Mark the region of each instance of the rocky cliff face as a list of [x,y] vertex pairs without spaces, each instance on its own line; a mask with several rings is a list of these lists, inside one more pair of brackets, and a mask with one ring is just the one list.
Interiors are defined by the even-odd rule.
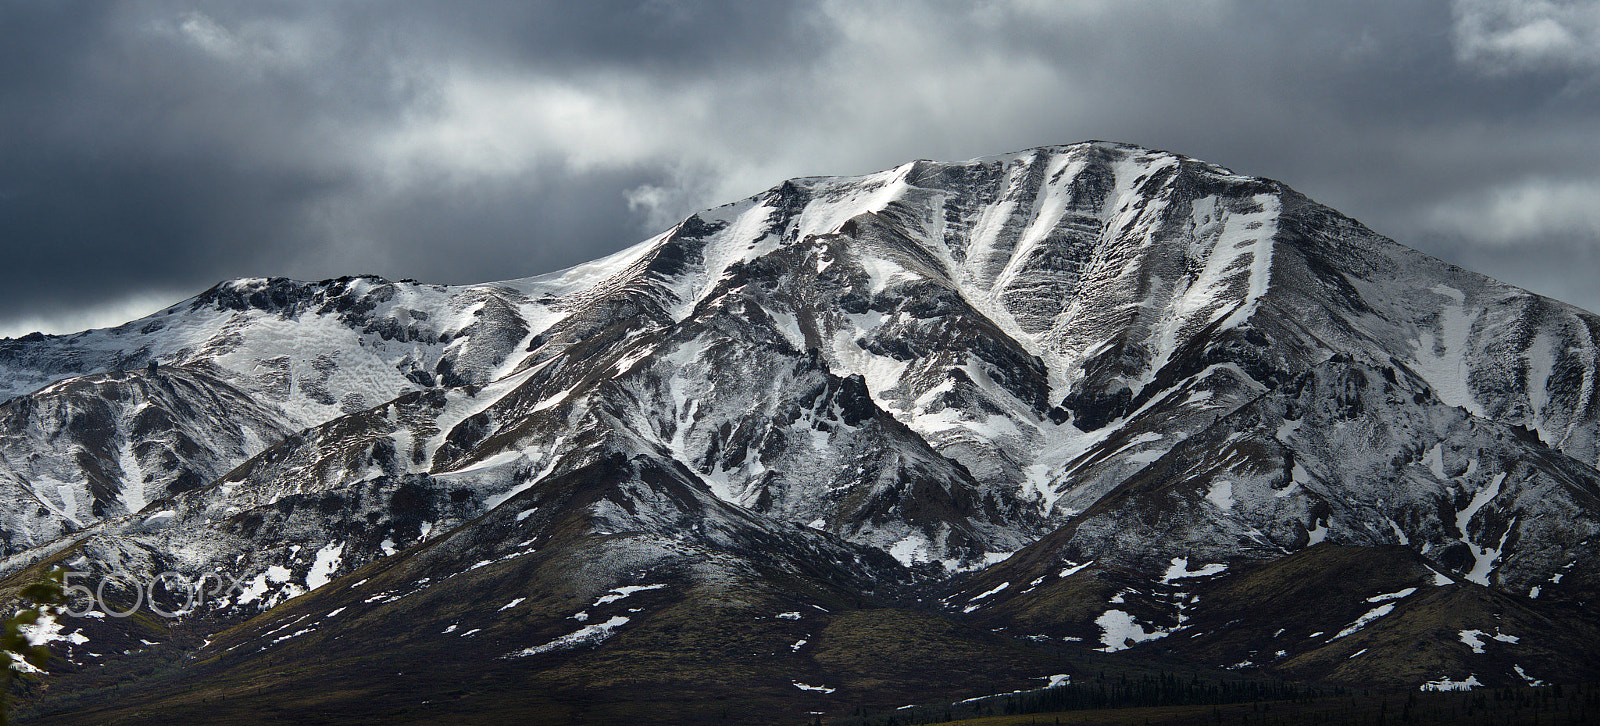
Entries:
[[[893,605],[948,647],[984,642],[998,674],[1053,667],[1039,643],[1113,653],[1129,648],[1180,662],[1295,678],[1414,684],[1442,679],[1518,683],[1600,668],[1560,633],[1595,633],[1595,533],[1600,524],[1594,315],[1436,261],[1384,238],[1280,184],[1165,152],[1090,142],[956,163],[916,162],[866,177],[801,179],[692,217],[659,236],[603,260],[539,278],[456,288],[356,277],[320,283],[238,280],[118,329],[0,342],[0,479],[11,493],[1,514],[12,573],[57,560],[150,573],[231,568],[250,586],[215,609],[216,623],[335,617],[363,595],[387,603],[373,572],[423,572],[408,594],[481,568],[485,577],[526,555],[585,566],[539,565],[539,608],[517,626],[561,644],[530,654],[583,664],[627,652],[624,623],[557,637],[571,600],[653,584],[684,607],[792,598],[838,617]],[[838,672],[840,652],[783,666],[814,680]],[[1428,660],[1383,645],[1377,633],[1429,642]],[[228,668],[254,668],[245,653],[242,639],[229,650]],[[635,581],[655,571],[677,573],[662,583]],[[405,603],[398,612],[446,627]],[[1332,597],[1301,583],[1337,583]],[[816,706],[823,692],[794,687]]]

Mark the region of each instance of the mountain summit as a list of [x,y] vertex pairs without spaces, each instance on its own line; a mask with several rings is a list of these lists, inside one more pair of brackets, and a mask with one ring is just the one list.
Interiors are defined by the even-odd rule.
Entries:
[[[205,713],[199,696],[257,690],[225,707],[240,718],[319,707],[345,720],[517,716],[538,721],[800,717],[1038,687],[1041,679],[1155,660],[1176,669],[1228,669],[1238,677],[1365,685],[1508,684],[1593,678],[1599,670],[1600,489],[1595,315],[1446,264],[1391,241],[1281,184],[1167,152],[1096,141],[952,163],[918,161],[865,177],[802,178],[701,214],[616,255],[542,277],[454,288],[362,276],[328,281],[236,280],[120,328],[0,342],[0,526],[10,584],[55,563],[126,581],[227,572],[240,586],[178,619],[69,618],[59,686],[37,705],[48,723]],[[56,693],[93,692],[98,672],[148,674],[152,660],[171,666],[92,708]]]

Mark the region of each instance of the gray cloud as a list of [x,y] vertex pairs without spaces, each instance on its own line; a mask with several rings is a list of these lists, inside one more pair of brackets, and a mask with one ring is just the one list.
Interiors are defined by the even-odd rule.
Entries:
[[1487,72],[1500,74],[1532,69],[1580,69],[1600,67],[1600,4],[1578,0],[1454,0],[1453,5],[1454,23],[1453,28],[1457,57],[1464,63],[1477,66]]
[[1599,272],[1600,219],[1585,202],[1600,186],[1595,2],[1421,3],[1144,2],[1008,0],[908,4],[875,0],[766,3],[647,0],[565,4],[140,2],[123,4],[0,2],[0,98],[0,249],[13,263],[0,268],[0,335],[108,323],[237,275],[320,277],[365,272],[443,282],[467,282],[546,272],[627,246],[692,211],[746,196],[792,176],[865,173],[916,158],[957,159],[1091,137],[1169,149],[1284,181],[1406,244],[1594,309],[1600,299],[1573,271]]

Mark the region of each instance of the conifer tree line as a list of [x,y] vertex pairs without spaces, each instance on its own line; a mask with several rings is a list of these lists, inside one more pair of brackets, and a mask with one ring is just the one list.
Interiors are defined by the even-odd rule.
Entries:
[[[1553,726],[1600,723],[1600,686],[1567,685],[1500,687],[1470,691],[1424,692],[1413,690],[1379,690],[1266,681],[1217,681],[1163,672],[1154,675],[1108,677],[1103,673],[1091,680],[1020,693],[993,696],[955,704],[877,710],[858,707],[847,717],[814,721],[832,726],[910,726],[996,716],[1056,715],[1015,721],[1033,726],[1076,723],[1071,714],[1146,707],[1192,707],[1152,723],[1240,724],[1250,726],[1325,724],[1332,726],[1389,726],[1546,724]],[[1128,724],[1146,723],[1130,711]],[[1101,717],[1094,723],[1113,723]]]

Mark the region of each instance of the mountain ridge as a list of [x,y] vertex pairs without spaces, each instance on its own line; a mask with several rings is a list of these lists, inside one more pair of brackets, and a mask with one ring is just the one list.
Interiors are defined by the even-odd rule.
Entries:
[[[520,280],[452,288],[365,276],[310,283],[258,278],[223,283],[139,322],[84,334],[0,341],[0,482],[14,491],[5,512],[6,574],[52,562],[145,576],[234,568],[253,597],[220,603],[175,634],[283,622],[285,611],[321,621],[354,606],[361,573],[411,562],[447,540],[462,544],[485,570],[504,554],[505,522],[567,517],[557,559],[588,551],[610,562],[656,554],[702,575],[665,583],[639,581],[637,571],[602,567],[594,576],[541,570],[540,587],[598,593],[661,584],[649,597],[719,608],[709,581],[734,578],[758,593],[826,592],[839,621],[917,622],[953,652],[971,653],[977,631],[1009,640],[995,672],[1084,667],[1084,658],[1156,657],[1185,668],[1233,669],[1253,677],[1415,685],[1439,680],[1519,684],[1600,667],[1555,639],[1566,626],[1588,643],[1600,613],[1588,602],[1600,529],[1600,403],[1594,390],[1597,317],[1409,250],[1280,184],[1174,154],[1096,141],[956,162],[913,162],[863,177],[805,177],[691,217],[646,241],[591,263]],[[958,686],[870,687],[847,633],[835,629],[827,666],[813,658],[784,662],[811,678],[771,687],[798,692],[809,705],[960,696]],[[563,643],[552,671],[643,652],[624,623],[561,634],[574,616],[546,591],[521,593],[542,604],[506,631]],[[255,408],[209,405],[198,391],[161,404],[168,428],[137,392],[185,380],[249,399]],[[128,482],[126,472],[175,472],[159,455],[186,437],[237,441],[182,471]],[[1292,584],[1306,562],[1350,572],[1326,602]],[[1431,643],[1427,662],[1372,642],[1361,667],[1342,665],[1375,631]],[[1271,629],[1230,616],[1279,587]],[[1515,628],[1488,649],[1462,633],[1501,632],[1493,622],[1515,602]],[[600,498],[544,498],[557,482],[585,481]],[[817,685],[830,668],[851,662],[856,686]],[[440,629],[450,625],[405,602],[392,607]],[[230,655],[217,683],[257,667]],[[94,638],[121,638],[113,624],[84,622]],[[235,418],[244,415],[259,441],[246,442]],[[791,552],[832,559],[819,571]],[[1405,551],[1403,571],[1375,564]],[[66,479],[72,471],[95,472],[83,488]],[[121,448],[155,453],[125,463]]]

